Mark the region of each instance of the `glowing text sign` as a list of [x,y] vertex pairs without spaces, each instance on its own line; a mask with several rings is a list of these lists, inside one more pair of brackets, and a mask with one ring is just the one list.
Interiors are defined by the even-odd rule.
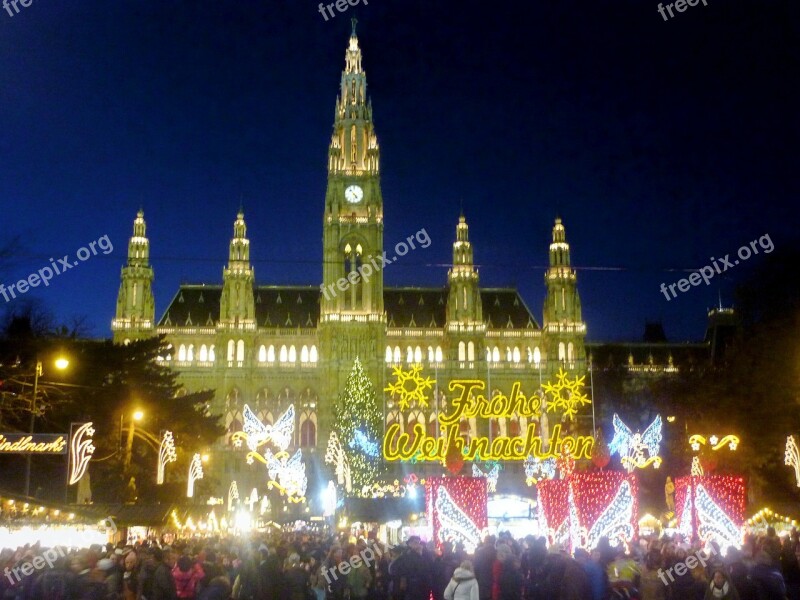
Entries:
[[67,442],[66,435],[60,434],[18,434],[10,433],[8,434],[0,434],[0,454],[65,454],[67,451]]
[[576,458],[590,458],[594,440],[591,436],[561,436],[561,423],[553,426],[549,442],[545,447],[543,438],[536,435],[536,424],[530,424],[523,436],[496,436],[491,440],[486,437],[473,437],[468,443],[460,434],[460,422],[464,419],[475,417],[489,418],[538,417],[541,413],[541,398],[535,394],[528,397],[521,393],[519,381],[513,384],[511,394],[507,396],[500,394],[489,400],[484,396],[476,393],[486,389],[482,380],[454,380],[449,383],[449,390],[457,392],[447,413],[438,415],[438,419],[443,436],[427,436],[426,426],[418,422],[414,424],[413,434],[403,433],[401,424],[396,422],[388,427],[383,442],[383,454],[386,460],[444,461],[448,449],[452,443],[467,460],[474,461],[478,455],[484,461],[524,461],[529,455],[541,459],[560,456],[564,450]]

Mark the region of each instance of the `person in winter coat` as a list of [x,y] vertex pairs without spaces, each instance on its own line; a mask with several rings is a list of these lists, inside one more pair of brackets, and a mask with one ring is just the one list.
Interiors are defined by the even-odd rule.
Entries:
[[227,600],[230,598],[232,589],[227,575],[220,575],[211,580],[207,586],[201,591],[198,597],[198,600]]
[[705,593],[704,600],[715,600],[719,599],[726,600],[739,600],[740,598],[736,589],[725,572],[724,568],[716,568],[713,572],[713,577]]
[[478,583],[475,577],[472,563],[467,560],[462,562],[460,566],[456,568],[450,581],[444,591],[443,595],[445,600],[479,600],[480,596]]
[[197,584],[205,577],[205,573],[200,565],[192,560],[189,556],[184,554],[178,560],[172,571],[172,575],[174,580],[178,599],[194,599],[196,595]]
[[307,600],[310,588],[309,583],[309,573],[301,563],[299,555],[293,552],[285,561],[285,567],[283,579],[284,585],[283,596],[284,600]]
[[753,583],[758,595],[759,600],[785,600],[786,596],[786,586],[781,572],[777,560],[765,550],[760,550],[756,557],[755,563],[750,572],[750,579]]

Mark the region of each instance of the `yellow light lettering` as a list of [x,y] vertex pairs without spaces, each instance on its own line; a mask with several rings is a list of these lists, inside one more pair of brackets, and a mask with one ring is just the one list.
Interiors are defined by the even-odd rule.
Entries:
[[470,440],[469,448],[467,454],[465,458],[468,460],[474,460],[477,453],[480,452],[482,457],[486,455],[489,447],[489,442],[488,438],[483,437],[481,438],[474,438]]
[[501,436],[494,439],[491,446],[491,460],[509,460],[510,458],[509,452],[510,442],[510,438]]
[[578,436],[576,443],[576,448],[574,452],[575,459],[585,458],[590,460],[591,454],[595,440],[592,436]]
[[441,424],[446,425],[458,422],[461,418],[464,412],[469,408],[470,404],[469,398],[474,387],[480,390],[484,390],[484,382],[479,380],[454,380],[449,383],[449,389],[451,392],[460,390],[460,396],[453,398],[452,403],[453,412],[449,414],[440,414],[438,418]]
[[[384,438],[383,449],[384,458],[389,461],[400,460],[409,460],[415,455],[424,435],[424,429],[420,433],[417,428],[423,429],[420,424],[416,423],[414,429],[415,437],[410,449],[408,447],[410,440],[409,434],[405,433],[397,434],[401,427],[400,423],[393,423],[388,429]],[[397,438],[394,447],[391,443]]]

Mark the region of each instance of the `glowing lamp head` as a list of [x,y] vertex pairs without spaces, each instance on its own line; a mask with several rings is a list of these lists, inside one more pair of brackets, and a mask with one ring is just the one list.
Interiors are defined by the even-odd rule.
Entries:
[[203,454],[201,457],[201,461],[205,463],[208,462],[209,458],[209,455],[207,454]]
[[69,361],[67,358],[63,357],[58,357],[54,362],[55,367],[59,370],[63,370],[67,369],[69,365]]
[[136,410],[133,414],[132,416],[134,421],[141,421],[144,417],[144,412],[140,410]]

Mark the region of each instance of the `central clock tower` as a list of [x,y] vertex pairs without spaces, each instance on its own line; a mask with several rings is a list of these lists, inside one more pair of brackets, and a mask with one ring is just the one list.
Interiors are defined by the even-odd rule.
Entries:
[[385,343],[386,323],[383,298],[383,203],[380,185],[380,154],[372,116],[372,106],[367,95],[367,85],[354,19],[352,32],[345,55],[345,69],[342,73],[339,96],[336,101],[334,126],[328,153],[328,177],[323,220],[323,280],[320,299],[320,323],[321,367],[326,370],[325,397],[327,406],[320,412],[320,443],[325,445],[332,422],[333,406],[358,355],[380,398],[383,392],[383,363],[379,360]]

